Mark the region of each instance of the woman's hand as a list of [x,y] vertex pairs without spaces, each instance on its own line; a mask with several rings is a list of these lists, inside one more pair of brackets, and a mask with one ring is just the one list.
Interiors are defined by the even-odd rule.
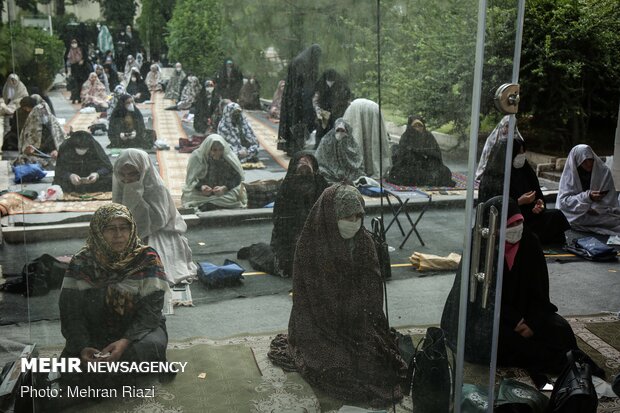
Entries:
[[214,189],[207,185],[202,185],[201,188],[202,193],[207,196],[212,194]]
[[70,182],[75,186],[79,186],[81,183],[81,177],[76,174],[71,174],[69,177]]
[[531,204],[535,199],[536,194],[535,191],[531,191],[521,195],[518,199],[518,205],[524,205]]
[[58,155],[58,151],[56,150],[54,150],[50,152],[50,155],[52,159],[57,159]]
[[95,183],[98,179],[99,178],[99,174],[95,172],[92,172],[87,178],[87,183],[91,184]]
[[110,344],[103,349],[102,353],[110,352],[110,356],[104,359],[104,361],[117,361],[121,358],[123,354],[130,344],[130,340],[123,338]]
[[517,325],[514,330],[516,332],[520,335],[525,338],[529,338],[533,336],[535,334],[534,333],[525,322],[523,318],[522,318]]
[[532,210],[533,213],[536,214],[540,214],[545,209],[544,202],[542,199],[538,199],[537,201],[536,199],[536,204]]
[[609,191],[602,191],[604,192],[598,191],[590,191],[589,196],[592,201],[597,202],[601,201],[605,196],[608,192]]
[[225,186],[217,186],[213,188],[213,194],[218,195],[218,196],[222,195],[227,191],[227,187]]
[[80,357],[82,363],[85,363],[97,361],[99,360],[94,357],[94,354],[98,353],[100,351],[95,348],[89,347],[87,347],[81,350]]

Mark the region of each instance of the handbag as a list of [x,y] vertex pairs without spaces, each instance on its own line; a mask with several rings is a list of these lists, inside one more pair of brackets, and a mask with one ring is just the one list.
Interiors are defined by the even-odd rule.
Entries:
[[413,411],[428,413],[449,413],[451,409],[451,403],[453,392],[452,372],[446,348],[445,333],[440,327],[428,327],[425,336],[419,344],[412,364],[413,370],[411,392]]
[[26,164],[18,165],[13,166],[13,171],[15,175],[14,182],[18,184],[20,183],[37,182],[44,178],[47,174],[38,163],[30,163]]
[[386,280],[391,278],[391,266],[388,245],[386,241],[383,220],[378,217],[374,217],[371,222],[371,226],[372,230],[371,235],[374,242],[377,253],[382,280]]
[[220,288],[230,286],[239,285],[244,278],[242,275],[245,269],[233,261],[226,259],[223,265],[219,266],[209,262],[199,262],[197,274],[199,279],[205,284],[207,288]]
[[500,384],[499,390],[495,402],[495,407],[494,412],[499,413],[544,413],[549,401],[546,396],[533,387],[513,379],[503,379]]
[[586,237],[573,240],[572,244],[567,246],[566,250],[586,259],[594,261],[613,261],[617,260],[617,254],[615,249],[603,243],[594,237]]
[[591,368],[589,364],[584,362],[576,361],[573,352],[569,351],[567,354],[567,364],[562,371],[555,383],[548,406],[547,413],[596,413],[598,404],[598,398],[592,380]]

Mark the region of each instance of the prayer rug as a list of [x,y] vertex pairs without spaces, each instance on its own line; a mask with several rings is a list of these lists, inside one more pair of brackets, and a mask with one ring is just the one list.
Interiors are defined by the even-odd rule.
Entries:
[[276,127],[275,131],[259,114],[255,115],[251,112],[246,111],[247,118],[250,125],[254,131],[261,146],[280,166],[286,170],[288,169],[289,157],[285,152],[277,149],[278,131]]
[[[384,180],[383,184],[385,188],[391,191],[402,192],[409,192],[417,190],[421,190],[425,192],[434,191],[440,192],[443,191],[452,191],[467,190],[467,176],[464,174],[456,172],[452,172],[452,180],[457,184],[453,187],[448,187],[418,186],[406,186],[398,185],[388,182]],[[476,181],[474,184],[474,189],[478,189],[479,185]]]
[[48,201],[46,202],[34,201],[16,193],[8,193],[0,196],[0,210],[3,215],[38,214],[47,213],[70,212],[94,212],[101,206],[110,203],[111,198],[98,198],[94,200],[81,199],[80,201],[75,200],[65,201]]
[[63,199],[59,202],[74,201],[85,201],[108,200],[112,200],[112,192],[95,192],[93,193],[63,193]]
[[244,170],[261,169],[265,169],[266,167],[264,163],[260,161],[256,162],[250,162],[242,163],[241,165]]
[[[244,336],[218,340],[199,338],[169,344],[168,361],[188,362],[186,372],[178,375],[171,383],[155,384],[155,397],[142,399],[134,398],[107,400],[96,405],[71,411],[101,413],[158,412],[164,413],[219,412],[317,412],[336,413],[345,403],[328,396],[308,385],[298,373],[285,373],[269,361],[267,353],[274,335]],[[620,371],[620,321],[615,314],[572,317],[567,318],[579,339],[579,346],[597,361],[607,372],[610,377]],[[504,378],[513,378],[533,386],[525,370],[500,368],[496,378],[497,385]],[[465,377],[474,384],[481,385],[486,384],[484,367],[465,363]],[[598,413],[617,413],[620,409],[620,398],[599,400]],[[403,334],[411,335],[416,345],[425,334],[426,327],[399,328]],[[411,397],[405,397],[396,407],[396,412],[411,412]],[[43,350],[41,356],[52,356],[61,350]]]

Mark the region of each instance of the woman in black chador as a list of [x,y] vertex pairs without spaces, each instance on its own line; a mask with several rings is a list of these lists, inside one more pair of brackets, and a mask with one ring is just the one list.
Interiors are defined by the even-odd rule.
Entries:
[[[536,234],[543,245],[550,244],[565,244],[565,231],[571,228],[563,212],[557,209],[547,209],[539,182],[535,172],[527,160],[525,154],[526,149],[525,141],[515,137],[513,146],[511,175],[510,180],[510,197],[517,202],[524,218],[524,224],[531,231]],[[503,141],[498,143],[492,150],[486,167],[481,177],[479,195],[479,200],[486,200],[503,193],[504,163],[507,143]]]
[[106,192],[112,190],[112,165],[100,144],[87,131],[75,131],[60,147],[55,171],[54,184],[60,185],[64,192]]
[[389,182],[399,185],[412,186],[444,186],[453,187],[455,184],[451,177],[451,170],[443,164],[441,151],[432,133],[426,129],[425,123],[421,118],[414,116],[409,116],[406,130],[401,137],[397,150],[393,150],[393,164],[389,176]]
[[146,131],[144,120],[140,111],[135,105],[132,97],[128,95],[122,95],[119,99],[110,119],[109,126],[109,135],[110,143],[109,147],[116,148],[136,148],[151,149],[153,145],[150,135]]
[[300,150],[304,149],[306,136],[314,129],[316,115],[311,101],[314,95],[314,89],[318,76],[319,59],[321,54],[321,49],[319,45],[315,44],[303,51],[290,62],[282,100],[278,138],[278,149],[283,150],[291,156]]
[[318,148],[321,139],[327,132],[333,128],[335,120],[341,118],[344,114],[352,98],[352,95],[347,82],[335,69],[328,69],[320,77],[315,86],[315,92],[313,98],[313,104],[316,114],[316,134],[315,149]]
[[219,73],[218,73],[215,81],[216,87],[214,94],[221,99],[229,99],[235,102],[238,102],[240,91],[243,85],[243,75],[235,63],[228,57],[224,62],[223,66]]
[[[566,353],[570,350],[578,350],[576,339],[569,323],[557,313],[557,307],[550,301],[549,290],[549,277],[545,258],[538,238],[523,225],[523,216],[516,202],[510,198],[508,208],[508,216],[506,224],[506,239],[504,257],[503,279],[497,360],[498,366],[526,368],[531,371],[541,373],[558,373],[567,362]],[[487,308],[483,309],[480,302],[482,295],[482,284],[478,284],[475,303],[468,302],[466,335],[465,340],[465,359],[470,362],[484,364],[489,362],[495,297],[495,281],[491,286]],[[446,332],[447,341],[452,350],[456,348],[461,273],[460,268],[444,308],[441,325]],[[502,207],[502,197],[498,196],[486,201],[484,216],[487,222],[491,206],[495,206],[499,212]],[[591,360],[583,354],[583,360],[591,364],[593,374],[603,376],[604,372]]]

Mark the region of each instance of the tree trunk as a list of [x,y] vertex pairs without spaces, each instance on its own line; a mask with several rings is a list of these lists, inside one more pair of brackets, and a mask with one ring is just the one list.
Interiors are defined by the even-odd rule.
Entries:
[[65,15],[65,0],[55,0],[55,15],[57,16],[61,16]]

